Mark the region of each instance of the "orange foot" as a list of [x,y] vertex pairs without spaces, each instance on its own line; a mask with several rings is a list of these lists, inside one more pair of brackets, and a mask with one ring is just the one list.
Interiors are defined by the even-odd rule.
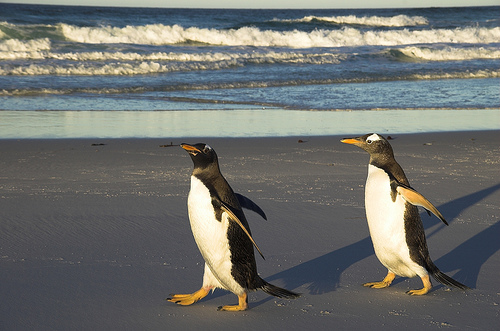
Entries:
[[363,286],[373,288],[379,289],[389,287],[394,279],[395,279],[395,274],[391,272],[388,272],[388,274],[386,276],[382,281],[378,282],[372,282],[364,283]]
[[201,289],[191,294],[171,294],[171,297],[166,299],[168,301],[182,305],[190,305],[200,300],[206,296],[212,288],[211,287],[207,287],[207,288],[202,287]]
[[424,287],[422,289],[414,290],[407,291],[406,293],[410,295],[424,295],[428,293],[432,287],[432,286],[429,275],[425,275],[427,276],[421,277]]
[[247,309],[248,307],[248,300],[247,293],[245,293],[239,296],[238,295],[239,303],[238,305],[230,305],[220,306],[218,309],[218,311],[243,311]]

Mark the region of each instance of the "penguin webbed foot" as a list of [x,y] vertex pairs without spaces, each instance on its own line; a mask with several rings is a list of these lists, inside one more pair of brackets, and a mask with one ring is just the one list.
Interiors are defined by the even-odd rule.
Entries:
[[243,294],[238,296],[238,301],[239,301],[238,305],[226,305],[218,307],[217,311],[244,311],[248,309],[248,298],[246,293]]
[[166,299],[167,301],[175,303],[181,305],[190,305],[195,303],[205,297],[209,293],[210,289],[211,288],[201,288],[201,289],[191,294],[170,294],[170,297]]
[[368,287],[378,289],[389,287],[392,284],[383,281],[379,281],[381,282],[372,282],[364,283],[363,285],[364,287]]
[[390,286],[395,278],[395,274],[391,272],[388,272],[388,273],[384,279],[382,281],[378,282],[372,282],[364,283],[363,286],[378,289],[385,288]]
[[431,290],[432,286],[432,284],[429,275],[428,275],[421,277],[424,287],[422,289],[410,290],[406,292],[409,295],[413,295],[411,296],[418,295],[424,295],[428,293]]
[[247,305],[242,307],[243,306],[237,305],[226,305],[222,306],[219,306],[217,310],[218,311],[234,311],[232,312],[239,311],[243,311],[247,310],[248,306]]
[[428,293],[429,291],[430,290],[424,287],[423,289],[410,290],[405,293],[412,296],[420,295],[424,295]]

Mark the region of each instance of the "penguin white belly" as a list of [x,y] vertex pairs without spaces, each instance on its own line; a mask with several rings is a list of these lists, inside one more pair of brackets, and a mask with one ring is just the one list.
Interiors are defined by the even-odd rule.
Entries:
[[408,246],[406,242],[406,235],[404,225],[405,201],[398,194],[395,201],[392,200],[391,195],[390,179],[387,173],[383,170],[375,166],[369,165],[368,176],[365,189],[365,206],[368,225],[374,248],[377,257],[384,266],[390,271],[400,276],[409,277],[413,277],[423,272],[423,268],[411,260]]
[[[232,265],[230,248],[227,233],[229,224],[229,220],[225,211],[222,215],[220,222],[216,219],[209,190],[200,180],[193,176],[191,178],[191,186],[188,198],[188,211],[190,223],[194,238],[207,266],[213,275],[213,278],[205,269],[204,286],[212,286],[224,288],[236,294],[242,294],[246,291],[236,282],[231,274]],[[206,281],[211,284],[205,284]]]

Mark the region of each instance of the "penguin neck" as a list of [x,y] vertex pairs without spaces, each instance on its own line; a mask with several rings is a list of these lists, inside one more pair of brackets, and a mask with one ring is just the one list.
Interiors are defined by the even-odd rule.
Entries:
[[388,154],[375,154],[370,156],[370,160],[369,164],[382,169],[393,177],[399,182],[405,185],[409,185],[409,182],[402,168],[396,161],[392,153]]
[[[219,168],[220,167],[216,166],[212,168],[196,168],[193,170],[192,177],[194,177],[203,183],[209,190],[212,194],[224,200],[225,199],[232,194],[232,190],[227,182],[220,172]],[[235,202],[231,201],[231,205]]]
[[222,176],[219,167],[218,163],[212,163],[206,166],[197,166],[195,165],[192,175],[200,179],[201,180],[203,179],[212,180],[218,177]]
[[387,168],[390,164],[394,162],[395,164],[395,160],[393,155],[388,153],[372,153],[374,154],[370,154],[370,158],[369,163],[370,164],[377,167],[382,169]]

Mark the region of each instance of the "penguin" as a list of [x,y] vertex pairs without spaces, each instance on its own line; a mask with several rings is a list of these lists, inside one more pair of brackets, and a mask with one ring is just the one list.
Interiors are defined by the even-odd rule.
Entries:
[[431,212],[447,225],[447,221],[432,203],[410,186],[409,182],[401,166],[396,162],[391,144],[383,137],[375,132],[360,137],[342,139],[341,142],[357,146],[369,153],[370,157],[368,169],[368,175],[365,188],[365,210],[370,234],[376,255],[379,260],[388,270],[386,277],[380,282],[370,282],[362,285],[371,288],[384,288],[390,286],[396,275],[411,278],[419,275],[423,283],[423,288],[407,291],[408,295],[426,295],[432,287],[429,274],[436,280],[445,285],[465,290],[469,288],[441,272],[433,262],[429,254],[424,230],[417,206],[425,208],[428,214]]
[[193,235],[197,245],[205,262],[202,288],[191,294],[173,294],[166,300],[182,305],[190,305],[205,297],[211,291],[220,288],[230,291],[238,296],[238,304],[221,306],[217,310],[224,311],[245,311],[248,307],[248,292],[260,289],[269,294],[277,297],[289,299],[297,298],[301,295],[268,283],[258,275],[254,253],[253,245],[264,259],[262,253],[253,238],[247,221],[241,207],[254,211],[267,220],[261,208],[248,198],[234,192],[220,171],[216,151],[208,145],[201,142],[193,145],[182,143],[181,147],[188,152],[194,164],[194,169],[191,176],[191,184],[188,196],[188,214]]

